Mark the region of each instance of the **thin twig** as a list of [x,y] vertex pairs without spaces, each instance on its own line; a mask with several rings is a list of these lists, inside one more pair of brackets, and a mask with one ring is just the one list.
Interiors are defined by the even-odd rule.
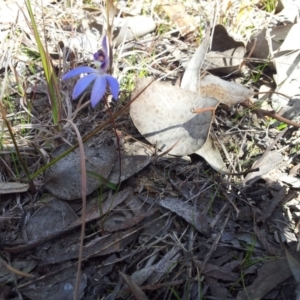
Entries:
[[251,111],[259,115],[262,115],[270,117],[279,121],[295,127],[298,128],[300,128],[300,124],[298,123],[285,118],[279,115],[273,111],[270,111],[254,107],[249,103],[247,102],[242,102],[241,104],[245,107],[251,109]]

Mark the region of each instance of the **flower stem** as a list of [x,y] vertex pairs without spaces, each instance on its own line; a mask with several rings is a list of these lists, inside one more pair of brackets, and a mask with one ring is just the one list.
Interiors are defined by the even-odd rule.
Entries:
[[121,171],[122,173],[121,166],[121,155],[120,142],[120,138],[117,131],[115,120],[113,116],[112,112],[105,96],[104,99],[105,104],[107,107],[108,112],[112,121],[113,128],[116,138],[118,151],[119,157],[119,173],[118,186],[117,190],[118,190],[121,183]]

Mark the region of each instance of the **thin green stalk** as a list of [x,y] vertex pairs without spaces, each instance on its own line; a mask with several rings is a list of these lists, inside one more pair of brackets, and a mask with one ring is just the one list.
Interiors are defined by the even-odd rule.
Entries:
[[[61,100],[58,83],[58,80],[52,66],[49,55],[42,45],[41,41],[35,20],[31,6],[30,0],[25,0],[26,7],[29,14],[33,32],[38,48],[40,54],[45,75],[52,109],[52,116],[54,124],[57,125],[61,117],[60,115],[61,111]],[[31,25],[26,18],[29,26]]]

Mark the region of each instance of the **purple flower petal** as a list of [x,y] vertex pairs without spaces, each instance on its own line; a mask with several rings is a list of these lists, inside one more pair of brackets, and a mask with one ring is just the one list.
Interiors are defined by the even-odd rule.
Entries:
[[108,68],[110,63],[109,54],[108,43],[108,39],[106,35],[104,35],[102,42],[102,50],[104,55],[104,59],[100,67],[100,70],[104,73]]
[[102,42],[102,49],[106,57],[108,57],[109,53],[108,52],[108,39],[106,35],[104,35]]
[[111,93],[112,93],[114,99],[116,100],[118,99],[119,89],[119,83],[116,78],[115,78],[112,76],[106,74],[105,77],[108,82],[109,85],[111,89]]
[[102,99],[105,93],[106,89],[106,76],[100,75],[98,75],[96,81],[95,79],[94,85],[92,90],[91,99],[91,106],[94,107],[96,106],[98,102]]
[[65,74],[62,78],[62,80],[65,80],[79,75],[83,73],[95,73],[98,71],[93,68],[86,66],[82,66],[74,69]]
[[97,77],[98,75],[94,73],[90,74],[81,78],[82,79],[78,80],[75,86],[73,91],[72,98],[75,99],[79,97],[87,88]]

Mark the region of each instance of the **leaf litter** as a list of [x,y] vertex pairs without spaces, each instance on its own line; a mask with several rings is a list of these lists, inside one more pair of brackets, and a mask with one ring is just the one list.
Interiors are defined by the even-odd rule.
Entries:
[[[165,1],[153,5],[146,2],[113,6],[115,32],[113,40],[119,57],[114,63],[114,75],[135,83],[135,88],[131,96],[130,114],[126,113],[115,119],[117,131],[113,132],[108,126],[84,146],[87,170],[99,175],[97,179],[88,175],[86,226],[78,293],[75,286],[80,234],[78,229],[82,222],[80,156],[78,149],[53,165],[33,181],[39,189],[37,195],[30,194],[22,172],[16,168],[14,152],[7,129],[3,127],[4,142],[1,149],[1,183],[8,192],[1,193],[1,216],[0,223],[3,254],[1,268],[1,282],[7,287],[5,296],[12,300],[18,294],[31,299],[87,299],[100,297],[108,299],[136,298],[142,299],[214,297],[218,299],[270,299],[295,298],[299,279],[297,246],[299,213],[298,144],[298,129],[287,125],[298,124],[298,46],[294,37],[298,24],[294,22],[298,10],[287,1],[280,1],[271,13],[266,13],[265,2],[224,1],[221,7],[186,1],[183,11]],[[12,20],[1,24],[1,32],[11,43],[0,42],[1,56],[9,58],[1,61],[1,79],[10,77],[7,89],[1,84],[1,95],[9,95],[14,106],[13,115],[31,116],[27,128],[16,119],[10,119],[21,151],[32,173],[77,142],[66,124],[60,132],[48,125],[51,119],[49,104],[41,98],[46,94],[42,70],[38,60],[33,65],[27,57],[37,52],[32,32],[16,14],[17,8],[11,10],[12,1],[5,1],[0,11],[5,21],[9,10],[14,13]],[[54,16],[53,9],[68,4],[44,2],[43,13],[39,13],[41,7],[32,1],[41,35],[47,34],[47,44],[54,66],[60,68],[59,58],[65,59],[63,73],[76,64],[85,64],[90,54],[98,50],[106,19],[102,9],[75,4],[74,11],[61,9],[61,13]],[[89,110],[84,102],[88,94],[76,103],[68,102],[72,87],[61,85],[65,98],[66,117],[75,121],[82,135],[87,134],[106,118],[106,109]],[[264,83],[270,90],[286,94],[288,98],[276,94],[259,97],[256,93]],[[28,88],[21,97],[16,91],[21,79]],[[260,169],[247,175],[233,175],[256,167]],[[210,16],[214,16],[216,24],[210,27]],[[200,18],[204,28],[196,28]],[[78,24],[71,22],[75,12]],[[111,104],[111,109],[116,111],[120,106]],[[191,19],[193,26],[183,28]],[[197,36],[200,29],[205,38]],[[181,83],[171,84],[181,77]],[[66,60],[65,51],[70,51]]]

